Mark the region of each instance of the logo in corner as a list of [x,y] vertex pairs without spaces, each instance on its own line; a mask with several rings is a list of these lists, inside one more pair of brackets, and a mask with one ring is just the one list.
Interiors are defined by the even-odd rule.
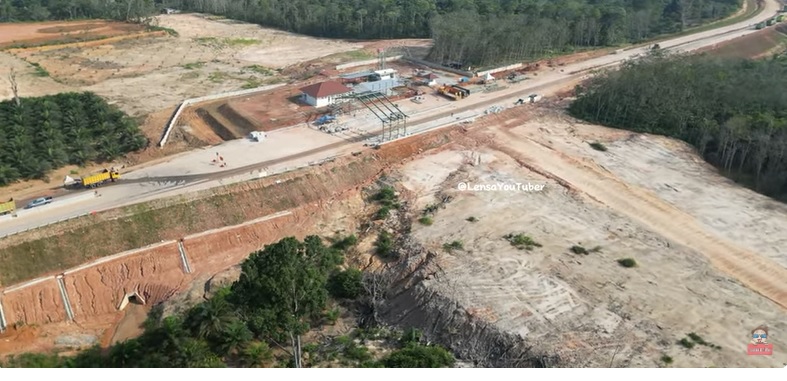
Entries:
[[751,331],[750,341],[748,345],[747,350],[748,355],[769,356],[773,354],[773,344],[768,343],[768,330],[767,326],[761,325]]

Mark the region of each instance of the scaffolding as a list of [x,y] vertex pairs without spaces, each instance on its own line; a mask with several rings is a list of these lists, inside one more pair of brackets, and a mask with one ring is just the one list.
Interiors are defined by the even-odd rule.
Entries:
[[382,124],[381,142],[387,141],[406,136],[407,132],[407,119],[410,117],[407,115],[383,93],[372,91],[367,92],[350,94],[343,97],[347,99],[357,101],[372,113]]

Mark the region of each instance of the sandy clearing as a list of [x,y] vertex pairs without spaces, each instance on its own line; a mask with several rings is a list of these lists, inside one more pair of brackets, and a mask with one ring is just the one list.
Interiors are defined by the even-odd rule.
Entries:
[[494,131],[502,143],[501,148],[536,170],[551,174],[565,181],[572,187],[588,197],[605,205],[623,214],[662,235],[671,241],[689,247],[707,256],[714,265],[752,289],[762,294],[787,309],[787,270],[775,262],[706,231],[693,217],[659,198],[654,194],[638,187],[627,184],[596,165],[592,163],[582,162],[529,139],[525,136],[512,130],[506,131]]
[[[417,201],[417,210],[446,196],[454,198],[433,216],[433,226],[413,225],[414,237],[437,253],[441,274],[426,282],[428,288],[454,300],[470,314],[494,323],[499,328],[522,335],[529,345],[558,353],[572,366],[662,366],[660,358],[664,353],[675,359],[674,366],[782,367],[787,358],[784,354],[766,358],[753,358],[744,354],[748,331],[760,324],[767,324],[774,330],[786,329],[783,309],[747,287],[772,295],[771,285],[780,286],[768,273],[743,285],[736,278],[752,275],[739,270],[741,256],[755,264],[770,261],[718,238],[705,226],[647,189],[625,184],[611,172],[641,173],[648,160],[646,151],[655,149],[626,140],[628,134],[594,126],[573,126],[547,116],[526,124],[514,118],[504,127],[506,119],[471,127],[469,135],[475,142],[461,142],[458,147],[411,161],[399,171],[403,184]],[[605,133],[621,160],[620,168],[607,172],[589,157],[588,136]],[[547,184],[543,192],[460,192],[456,187],[459,181],[476,183],[529,182]],[[525,233],[544,246],[531,251],[517,250],[501,237],[508,233]],[[716,350],[700,346],[687,350],[675,344],[692,331],[724,349]],[[584,257],[568,252],[569,246],[577,244],[590,248],[599,245],[603,250]],[[447,254],[441,246],[456,239],[464,242],[464,249]],[[623,269],[614,262],[625,257],[635,258],[639,265],[636,269]],[[721,180],[704,186],[728,192],[739,187]],[[705,179],[692,176],[689,168],[685,177],[701,187]],[[567,147],[564,154],[547,148],[539,143]],[[766,230],[751,232],[754,239],[767,237]],[[768,214],[767,209],[758,208],[750,213]],[[473,223],[466,221],[471,215],[479,220]],[[624,152],[617,146],[631,145]]]
[[345,42],[340,40],[320,39],[295,34],[226,19],[220,19],[210,20],[199,14],[187,14],[183,15],[165,15],[159,16],[159,25],[176,29],[182,37],[187,38],[214,37],[224,39],[254,39],[258,42],[231,53],[231,58],[273,68],[280,68],[334,54],[363,48],[363,44]]

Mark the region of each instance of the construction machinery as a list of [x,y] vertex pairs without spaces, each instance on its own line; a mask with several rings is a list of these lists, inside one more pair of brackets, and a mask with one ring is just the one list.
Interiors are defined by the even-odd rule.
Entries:
[[64,184],[66,187],[85,188],[94,188],[109,182],[114,182],[120,178],[120,173],[114,169],[105,169],[99,173],[84,177],[80,179],[73,179],[67,176]]
[[11,214],[9,213],[14,213],[14,212],[16,208],[16,204],[14,200],[10,198],[10,200],[6,202],[0,203],[0,215]]
[[470,95],[470,90],[456,85],[444,85],[437,88],[438,94],[440,94],[454,100],[460,100],[465,98]]

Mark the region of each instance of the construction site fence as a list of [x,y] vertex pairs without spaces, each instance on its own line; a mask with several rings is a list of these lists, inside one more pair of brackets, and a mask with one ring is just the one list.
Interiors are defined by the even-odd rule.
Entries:
[[[379,62],[379,59],[371,59],[369,60],[359,61],[342,64],[336,66],[336,70],[342,70],[355,67],[362,66],[373,65]],[[402,54],[396,56],[386,57],[383,62],[389,62],[396,61],[403,58]]]
[[449,72],[467,77],[474,77],[475,75],[474,73],[467,71],[455,69],[435,63],[410,57],[403,57],[403,59],[412,63],[425,66],[443,71]]
[[234,97],[271,90],[286,85],[286,83],[280,83],[256,88],[211,95],[184,100],[178,107],[173,115],[170,119],[162,135],[162,137],[159,143],[159,147],[163,148],[167,141],[171,132],[175,125],[180,115],[185,108],[191,105],[203,102],[220,99]]

